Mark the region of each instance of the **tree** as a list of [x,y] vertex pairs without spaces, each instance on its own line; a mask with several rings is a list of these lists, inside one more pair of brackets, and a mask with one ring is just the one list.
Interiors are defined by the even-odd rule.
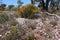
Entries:
[[15,5],[10,5],[8,7],[10,11],[14,6]]
[[49,3],[50,0],[46,0],[46,11],[48,11],[48,7]]
[[59,8],[58,8],[60,0],[51,0],[50,7],[52,7],[52,9],[55,7],[57,7],[57,11]]
[[60,1],[60,0],[56,0],[57,11],[59,8],[58,9]]
[[[46,4],[44,1],[45,0],[35,0],[36,2],[40,2],[42,4],[43,10],[44,10],[48,11],[48,7],[49,3],[50,0],[46,0]],[[40,5],[40,4],[39,3],[39,5]]]
[[39,2],[39,6],[38,4],[39,8],[42,4],[43,10],[45,10],[45,5],[44,0],[36,0],[34,1]]
[[34,1],[36,0],[31,0],[31,4],[34,4]]
[[18,7],[22,6],[23,2],[20,1],[22,0],[19,0],[17,1]]
[[50,6],[53,10],[54,4],[54,0],[51,0]]
[[5,10],[6,6],[6,4],[1,4],[1,6],[0,7],[3,9],[1,10]]

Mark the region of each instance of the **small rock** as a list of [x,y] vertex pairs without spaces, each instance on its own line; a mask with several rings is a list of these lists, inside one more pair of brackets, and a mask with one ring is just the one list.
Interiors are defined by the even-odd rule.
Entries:
[[1,38],[3,36],[1,35],[0,35]]

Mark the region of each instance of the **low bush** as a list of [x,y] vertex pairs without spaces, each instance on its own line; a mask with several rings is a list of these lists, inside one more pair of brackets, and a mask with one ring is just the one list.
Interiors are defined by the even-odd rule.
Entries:
[[33,30],[36,29],[36,26],[34,25],[30,25],[27,27]]
[[2,11],[2,8],[0,6],[0,11]]
[[39,8],[33,5],[33,4],[29,4],[26,6],[24,6],[20,8],[19,7],[17,11],[20,17],[21,16],[23,18],[27,18],[31,19],[35,18],[35,15],[34,14],[39,12]]
[[17,22],[13,21],[14,22],[10,22],[9,25],[14,26],[18,25],[17,24]]
[[35,40],[35,39],[34,35],[31,35],[29,36],[24,40]]
[[9,16],[5,13],[0,13],[0,23],[4,23],[9,20]]
[[17,39],[18,35],[17,37],[18,33],[17,34],[18,31],[16,27],[13,27],[11,31],[11,32],[6,35],[4,40],[17,40],[18,38]]

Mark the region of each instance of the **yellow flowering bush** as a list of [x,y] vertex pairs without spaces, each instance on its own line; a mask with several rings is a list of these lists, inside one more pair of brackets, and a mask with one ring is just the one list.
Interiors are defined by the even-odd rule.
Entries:
[[20,16],[24,18],[31,18],[29,19],[35,18],[35,15],[34,14],[39,12],[39,8],[33,5],[33,4],[29,4],[25,6],[22,6],[20,9],[19,7],[17,11],[19,15]]

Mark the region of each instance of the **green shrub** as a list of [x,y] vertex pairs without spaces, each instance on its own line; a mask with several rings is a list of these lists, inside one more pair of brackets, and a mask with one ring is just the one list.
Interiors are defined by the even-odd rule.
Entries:
[[0,23],[4,23],[9,20],[9,16],[5,13],[0,13]]
[[20,17],[21,16],[23,18],[27,18],[31,19],[35,18],[35,15],[34,14],[38,12],[39,12],[39,8],[38,8],[32,4],[31,4],[24,6],[20,8],[19,7],[17,11]]
[[36,26],[34,25],[30,25],[27,27],[33,30],[36,29]]
[[18,25],[17,24],[17,22],[13,21],[14,22],[10,22],[9,25],[14,26]]
[[13,27],[10,33],[6,35],[4,40],[17,40],[17,39],[18,35],[17,37],[18,33],[17,34],[18,31],[16,27]]
[[0,6],[0,11],[2,11],[2,8]]
[[34,40],[35,38],[33,34],[31,35],[30,35],[24,40]]

